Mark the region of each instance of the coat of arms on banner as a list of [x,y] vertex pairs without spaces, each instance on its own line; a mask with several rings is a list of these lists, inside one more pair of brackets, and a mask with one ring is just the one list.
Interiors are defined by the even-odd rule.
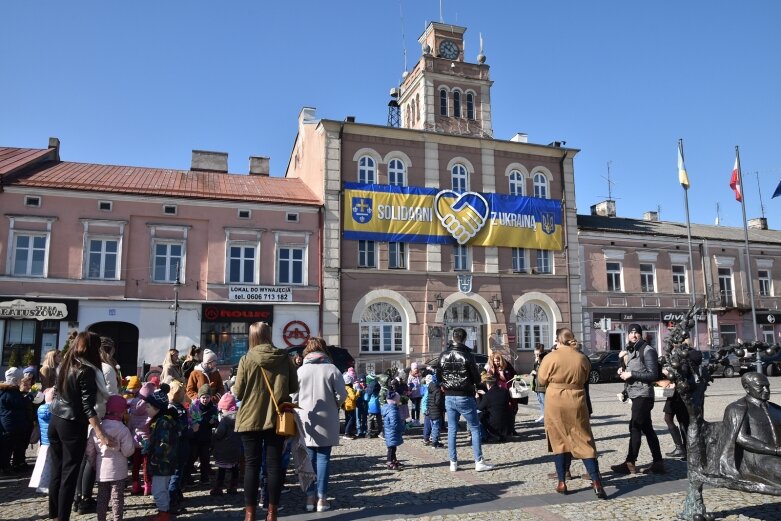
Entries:
[[466,294],[472,292],[472,275],[470,274],[468,275],[458,275],[458,283],[459,291]]
[[551,235],[555,232],[555,219],[553,213],[547,212],[542,212],[541,215],[541,227],[542,231],[546,234]]
[[435,211],[442,224],[461,246],[463,245],[476,235],[484,227],[489,215],[489,208],[488,203],[482,195],[476,192],[468,192],[460,193],[450,190],[442,190],[435,196],[434,205]]
[[373,201],[371,198],[357,197],[352,197],[352,215],[354,220],[360,223],[366,223],[370,221],[372,216],[372,205]]

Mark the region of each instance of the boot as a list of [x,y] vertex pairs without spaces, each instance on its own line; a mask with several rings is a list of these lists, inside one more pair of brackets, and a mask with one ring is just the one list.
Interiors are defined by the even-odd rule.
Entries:
[[686,454],[687,456],[685,449],[680,445],[676,445],[674,450],[672,452],[666,453],[666,456],[670,458],[677,459],[686,459]]
[[267,513],[266,517],[266,521],[277,521],[278,508],[277,505],[275,505],[269,504]]
[[214,485],[210,491],[209,495],[216,496],[222,496],[223,494],[224,481],[222,480],[218,477],[216,480]]
[[615,473],[620,474],[637,474],[637,468],[633,462],[627,461],[619,465],[614,465],[610,467]]
[[650,466],[642,471],[643,474],[666,474],[666,472],[663,461],[654,461]]
[[563,481],[559,481],[557,486],[555,490],[556,490],[557,493],[563,494],[567,494],[568,490],[567,489],[566,483]]
[[248,505],[250,506],[245,506],[245,516],[244,521],[255,521],[256,519],[256,511],[257,505]]
[[155,516],[150,518],[150,521],[169,521],[171,520],[170,513],[166,511],[159,511]]
[[238,476],[234,477],[231,477],[227,491],[227,494],[232,495],[234,495],[238,493],[237,489],[238,481]]
[[139,495],[143,493],[143,489],[139,481],[137,479],[132,481],[132,484],[131,495]]
[[596,496],[600,499],[606,499],[607,495],[602,485],[600,480],[594,480],[592,483]]

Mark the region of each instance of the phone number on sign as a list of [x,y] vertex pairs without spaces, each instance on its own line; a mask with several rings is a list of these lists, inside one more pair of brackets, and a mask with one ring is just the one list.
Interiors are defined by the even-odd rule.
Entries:
[[241,294],[235,296],[235,300],[244,300],[267,301],[290,301],[290,294],[267,294],[249,293],[247,294]]

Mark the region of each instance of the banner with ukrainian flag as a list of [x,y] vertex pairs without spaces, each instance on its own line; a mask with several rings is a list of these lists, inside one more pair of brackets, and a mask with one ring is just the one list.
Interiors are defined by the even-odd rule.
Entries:
[[559,201],[521,196],[472,192],[459,192],[432,188],[353,183],[344,183],[344,205],[343,225],[344,239],[439,244],[457,244],[475,246],[497,246],[552,250],[563,250],[562,209]]

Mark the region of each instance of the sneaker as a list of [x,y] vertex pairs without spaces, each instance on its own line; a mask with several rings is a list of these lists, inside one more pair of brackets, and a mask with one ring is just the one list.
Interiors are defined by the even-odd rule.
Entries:
[[438,442],[433,442],[431,445],[431,447],[436,449],[441,448],[444,446],[442,443]]
[[458,465],[457,461],[450,461],[450,471],[452,472],[456,472],[458,469]]
[[350,440],[355,439],[352,436],[348,435],[343,435],[342,434],[341,439],[346,440]]
[[327,499],[323,498],[322,498],[318,500],[317,505],[317,510],[318,512],[322,512],[326,511],[330,509],[330,504]]
[[478,472],[485,471],[489,471],[491,470],[495,467],[486,463],[481,459],[475,463],[475,470]]
[[381,439],[385,440],[385,437],[383,433],[381,433],[377,436]]
[[317,503],[317,498],[314,496],[308,496],[307,498],[306,509],[309,513],[310,512],[314,511]]
[[543,423],[544,421],[544,416],[539,416],[535,421],[535,423]]
[[429,440],[424,440],[424,445],[427,446],[431,445],[431,441]]

